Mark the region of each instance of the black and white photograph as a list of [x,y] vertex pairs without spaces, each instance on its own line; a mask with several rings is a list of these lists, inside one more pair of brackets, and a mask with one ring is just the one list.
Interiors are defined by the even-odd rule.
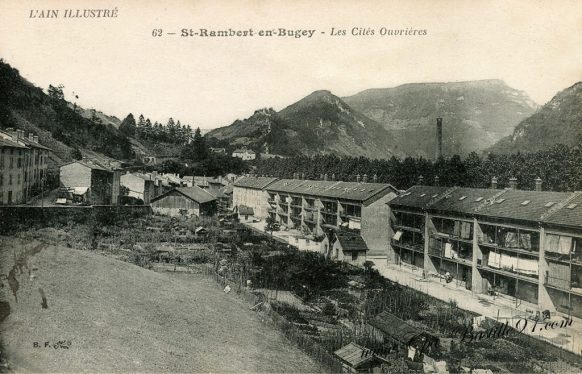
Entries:
[[413,374],[582,373],[582,3],[578,0],[214,0],[0,0],[0,373],[372,373]]

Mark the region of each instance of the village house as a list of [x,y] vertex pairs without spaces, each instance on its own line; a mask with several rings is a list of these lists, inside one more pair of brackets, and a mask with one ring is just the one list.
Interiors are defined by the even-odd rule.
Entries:
[[582,260],[580,254],[582,243],[582,192],[550,192],[541,190],[541,181],[538,177],[536,181],[536,191],[517,190],[517,179],[510,180],[510,189],[496,189],[497,180],[493,180],[491,189],[454,188],[423,186],[414,186],[389,203],[392,213],[390,223],[391,238],[388,261],[403,266],[423,269],[426,273],[450,277],[452,285],[480,294],[496,295],[530,305],[539,311],[548,310],[582,318]]
[[243,160],[253,160],[257,157],[254,151],[247,149],[235,149],[237,150],[233,151],[232,156],[233,157],[241,158]]
[[30,133],[26,138],[23,130],[8,129],[4,131],[0,131],[0,205],[9,204],[21,204],[26,202],[41,191],[45,184],[50,149],[39,144],[38,137]]
[[359,266],[363,265],[366,260],[366,255],[368,251],[368,247],[363,239],[360,235],[348,232],[340,232],[334,232],[333,244],[330,258],[336,260]]
[[163,192],[156,194],[156,184],[154,179],[151,174],[135,173],[128,173],[121,175],[120,180],[121,186],[127,187],[128,191],[127,196],[143,201],[144,205],[149,205],[151,198],[152,198],[162,193]]
[[209,216],[214,216],[217,212],[217,200],[213,195],[198,187],[194,186],[192,187],[180,187],[174,188],[152,199],[150,203],[152,210],[156,213],[164,215],[177,217],[182,216],[194,217]]
[[93,160],[83,159],[84,160],[73,161],[60,166],[60,183],[62,187],[72,191],[80,200],[88,204],[95,205],[116,205],[119,203],[120,187],[120,172],[116,170],[112,170],[105,166]]

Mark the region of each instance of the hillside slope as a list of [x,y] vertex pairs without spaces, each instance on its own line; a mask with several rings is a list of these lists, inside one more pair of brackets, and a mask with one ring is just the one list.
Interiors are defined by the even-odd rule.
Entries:
[[386,158],[394,155],[392,135],[379,124],[351,108],[338,97],[327,91],[317,91],[278,112],[271,109],[258,110],[250,117],[244,120],[238,120],[229,126],[210,131],[206,136],[224,141],[234,146],[243,145],[260,152],[267,150],[271,153],[286,155],[294,155],[298,153],[308,155],[332,153],[339,155],[365,156],[372,158]]
[[[1,333],[11,368],[18,372],[282,372],[317,372],[320,367],[276,331],[263,324],[242,300],[233,293],[226,295],[214,282],[200,275],[177,275],[170,273],[158,273],[93,253],[60,247],[47,246],[26,261],[25,273],[17,270],[19,286],[16,303],[6,284],[0,291],[10,303],[11,313],[2,325]],[[0,236],[0,258],[10,259],[37,244]],[[71,343],[70,349],[33,348],[33,342],[55,342],[68,339]],[[3,261],[0,273],[7,274],[15,261]],[[43,290],[47,300],[47,309],[42,308],[39,289]],[[35,277],[29,277],[28,268]]]
[[71,149],[75,147],[95,152],[118,159],[127,159],[131,157],[132,150],[129,139],[122,134],[110,123],[97,123],[85,118],[83,109],[74,110],[64,98],[62,93],[51,96],[44,93],[42,89],[35,86],[22,77],[18,70],[0,60],[0,117],[0,128],[15,128],[22,129],[26,132],[33,132],[38,134],[40,143],[52,149],[51,156],[57,164],[71,159]]
[[532,152],[547,149],[556,144],[564,144],[570,146],[582,144],[582,81],[557,93],[551,100],[532,115],[518,124],[512,134],[506,137],[488,150],[501,153],[510,153],[527,151]]
[[433,158],[435,143],[435,118],[443,117],[443,154],[465,153],[482,150],[492,145],[501,138],[510,134],[519,122],[533,113],[538,106],[525,93],[514,89],[499,80],[467,81],[466,82],[405,84],[394,88],[371,89],[343,99],[348,105],[381,124],[388,130],[392,130],[401,142],[399,147],[411,155],[419,155]]

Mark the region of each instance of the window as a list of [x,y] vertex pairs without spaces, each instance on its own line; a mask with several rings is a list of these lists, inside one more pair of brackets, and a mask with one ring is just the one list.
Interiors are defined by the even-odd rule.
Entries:
[[9,185],[12,185],[12,174],[10,174],[9,177]]
[[356,252],[352,252],[352,261],[356,261],[358,258],[358,253]]
[[466,199],[467,196],[462,196],[458,199],[461,201],[465,199]]

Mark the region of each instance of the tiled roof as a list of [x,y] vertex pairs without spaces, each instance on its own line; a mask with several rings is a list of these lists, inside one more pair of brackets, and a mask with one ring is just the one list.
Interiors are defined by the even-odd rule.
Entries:
[[236,181],[234,184],[235,187],[241,187],[259,189],[263,189],[272,183],[278,180],[277,178],[269,177],[256,177],[246,176]]
[[423,209],[427,209],[432,201],[442,197],[450,189],[446,187],[432,186],[413,186],[404,193],[394,198],[389,204],[392,206],[402,206]]
[[543,214],[548,212],[554,204],[558,204],[562,201],[569,197],[572,193],[552,192],[548,192],[513,190],[506,190],[503,194],[497,197],[494,202],[490,202],[479,210],[478,214],[483,216],[496,217],[520,220],[535,221],[540,221]]
[[430,210],[447,211],[451,211],[459,213],[473,214],[477,208],[481,206],[485,201],[494,197],[501,192],[501,190],[469,188],[459,188],[450,191],[439,199],[435,199],[434,203],[430,205]]
[[411,339],[421,334],[423,332],[410,325],[401,319],[386,311],[385,311],[372,318],[369,322],[369,324],[381,331],[383,334],[388,335],[404,344],[409,344]]
[[569,199],[562,202],[562,206],[554,212],[550,212],[547,217],[541,219],[545,222],[553,224],[582,227],[582,192],[578,191],[571,195]]
[[30,147],[43,149],[46,150],[52,150],[49,148],[44,146],[37,142],[31,140],[25,137],[20,139],[18,139]]
[[196,186],[191,187],[180,187],[176,188],[176,190],[191,199],[199,203],[204,203],[212,201],[217,199],[213,195],[201,188]]
[[336,232],[336,236],[344,252],[364,251],[368,251],[368,248],[365,242],[361,236],[356,234],[341,232]]
[[379,183],[364,183],[336,181],[320,181],[292,179],[282,179],[268,186],[269,191],[312,196],[344,199],[358,201],[365,201],[379,194],[392,192],[397,193],[397,190],[389,184]]
[[[567,200],[573,197],[572,193],[564,192],[489,189],[465,188],[453,188],[429,186],[414,186],[401,195],[395,198],[388,204],[392,207],[410,207],[433,211],[467,214],[517,220],[549,222],[559,224],[565,224],[582,226],[582,193],[571,201]],[[568,208],[571,204],[575,204],[579,201],[578,205]]]

